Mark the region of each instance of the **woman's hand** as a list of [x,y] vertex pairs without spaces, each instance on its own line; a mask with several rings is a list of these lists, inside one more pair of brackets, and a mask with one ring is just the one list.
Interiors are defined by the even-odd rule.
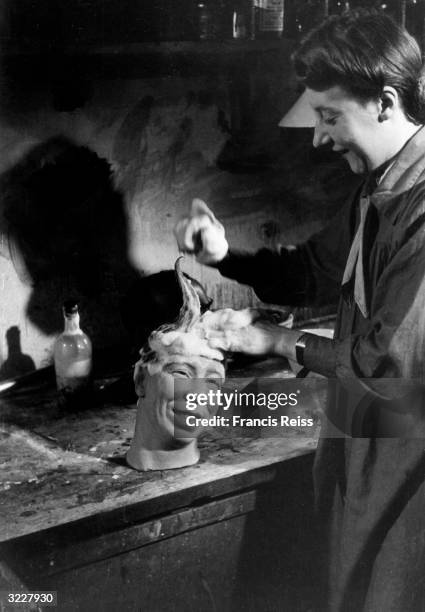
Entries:
[[194,254],[198,262],[204,264],[214,264],[220,262],[226,255],[228,251],[228,246],[223,225],[217,220],[215,216],[205,203],[199,199],[193,199],[190,215],[180,220],[175,227],[174,231],[178,246],[181,251]]
[[221,331],[212,330],[208,332],[208,341],[210,346],[222,350],[230,352],[238,352],[246,354],[259,356],[270,355],[280,356],[295,360],[295,344],[298,338],[302,333],[298,330],[290,330],[270,322],[264,321],[260,321],[238,329],[229,329]]

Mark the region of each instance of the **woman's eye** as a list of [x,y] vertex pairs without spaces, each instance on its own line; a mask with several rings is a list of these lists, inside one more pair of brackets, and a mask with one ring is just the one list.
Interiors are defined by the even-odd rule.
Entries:
[[335,117],[332,117],[324,119],[324,123],[327,125],[331,125],[332,126],[336,124],[337,118]]

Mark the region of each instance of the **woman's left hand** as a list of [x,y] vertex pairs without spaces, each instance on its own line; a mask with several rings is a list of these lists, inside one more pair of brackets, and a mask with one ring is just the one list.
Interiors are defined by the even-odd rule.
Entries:
[[230,352],[238,352],[253,355],[277,355],[292,358],[295,351],[295,343],[300,333],[299,331],[288,330],[288,329],[267,321],[260,321],[238,329],[229,329],[221,331],[211,330],[208,334],[208,342],[211,347]]

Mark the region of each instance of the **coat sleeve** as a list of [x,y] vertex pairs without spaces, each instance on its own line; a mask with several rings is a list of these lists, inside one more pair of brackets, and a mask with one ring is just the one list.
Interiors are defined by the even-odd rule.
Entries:
[[260,299],[266,302],[294,306],[318,306],[337,303],[340,289],[340,284],[350,244],[352,203],[343,206],[339,212],[326,227],[307,242],[296,247],[283,248],[277,253],[264,248],[254,254],[231,250],[228,255],[217,267],[222,275],[252,287]]

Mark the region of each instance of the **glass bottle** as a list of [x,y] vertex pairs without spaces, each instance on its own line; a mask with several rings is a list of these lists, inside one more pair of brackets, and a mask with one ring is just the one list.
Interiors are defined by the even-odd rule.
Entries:
[[199,40],[215,40],[219,37],[217,16],[217,12],[215,4],[212,0],[196,0],[196,6],[197,10],[198,36]]
[[231,4],[232,37],[234,39],[246,39],[249,34],[251,14],[251,5],[245,0],[233,0]]
[[314,27],[323,21],[330,13],[333,5],[331,0],[324,2],[324,0],[304,0],[302,3],[297,0],[287,0],[286,6],[285,31],[288,37],[296,39],[302,37]]
[[425,16],[424,3],[419,0],[411,0],[406,3],[402,2],[398,16],[401,23],[406,27],[409,32],[417,41],[422,47],[422,51],[424,48],[424,34]]
[[327,2],[328,8],[328,13],[329,15],[340,14],[344,13],[346,11],[350,10],[350,2],[346,0],[329,0],[328,4]]
[[255,14],[255,37],[261,39],[280,38],[282,35],[284,27],[284,0],[254,0]]
[[64,303],[63,309],[64,321],[64,330],[55,341],[53,353],[57,387],[65,397],[71,398],[72,396],[79,395],[83,392],[89,389],[91,380],[92,360],[92,345],[90,339],[80,328],[80,318],[76,301],[69,300]]

